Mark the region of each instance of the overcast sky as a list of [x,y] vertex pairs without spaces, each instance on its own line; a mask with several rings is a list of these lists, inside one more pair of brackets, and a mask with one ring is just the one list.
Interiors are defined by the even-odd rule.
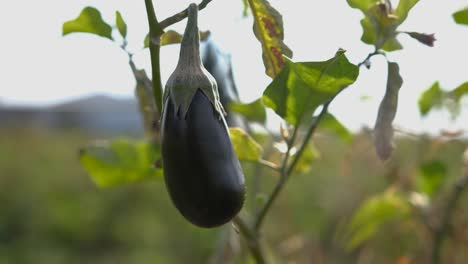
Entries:
[[[76,17],[84,6],[98,7],[106,21],[113,24],[115,10],[120,10],[128,25],[128,38],[138,66],[150,69],[148,50],[142,50],[143,39],[148,29],[143,1],[106,0],[45,0],[39,1],[27,0],[23,1],[10,1],[0,7],[0,103],[8,104],[46,105],[93,94],[103,94],[121,97],[132,96],[135,82],[127,63],[127,57],[117,46],[106,39],[84,34],[75,34],[61,37],[62,22]],[[421,120],[417,107],[417,100],[422,91],[438,79],[443,88],[451,89],[468,80],[468,27],[454,24],[451,14],[468,4],[467,0],[421,0],[413,9],[401,30],[435,33],[437,38],[434,49],[424,46],[406,36],[398,37],[406,49],[402,51],[389,53],[388,59],[399,63],[404,82],[400,95],[399,107],[395,123],[406,130],[436,132],[443,128],[456,129],[461,128],[468,129],[466,111],[454,124],[446,112],[435,112]],[[362,16],[359,10],[349,8],[345,0],[292,0],[288,1],[270,0],[283,15],[285,30],[285,42],[294,52],[293,61],[312,61],[325,60],[333,56],[339,47],[347,50],[346,56],[354,63],[362,61],[373,48],[360,41],[361,29],[359,22]],[[216,40],[224,50],[232,55],[235,75],[242,100],[247,102],[258,98],[271,80],[264,73],[260,45],[252,34],[252,17],[242,18],[242,0],[214,0],[199,16],[200,28],[210,30]],[[362,68],[358,81],[339,96],[330,109],[348,128],[357,129],[364,125],[373,127],[379,102],[385,90],[386,74],[386,61],[381,57],[374,57],[371,70]],[[154,0],[157,15],[161,19],[173,14],[188,5],[191,1]],[[164,83],[177,62],[178,46],[162,47],[162,75]],[[179,31],[183,31],[185,21],[172,26]]]

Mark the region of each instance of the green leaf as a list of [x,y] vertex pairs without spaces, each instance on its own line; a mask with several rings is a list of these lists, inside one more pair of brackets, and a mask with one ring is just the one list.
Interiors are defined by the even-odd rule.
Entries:
[[393,138],[393,129],[392,124],[397,111],[398,99],[398,94],[403,82],[399,72],[399,67],[397,63],[392,62],[388,62],[388,72],[386,92],[380,104],[377,118],[374,129],[374,142],[377,154],[382,161],[387,160],[390,156],[393,150],[392,142]]
[[127,26],[124,20],[119,11],[116,11],[116,22],[117,28],[119,32],[123,38],[126,38],[127,32]]
[[112,33],[112,27],[103,20],[100,13],[96,8],[92,7],[85,7],[77,18],[73,20],[68,21],[63,24],[62,30],[62,34],[65,35],[78,32],[95,34],[112,40],[111,31]]
[[[168,30],[168,31],[162,34],[160,44],[162,46],[181,43],[183,36],[179,33],[173,30]],[[210,31],[200,31],[200,40],[202,41],[206,40],[209,36],[210,35]],[[148,48],[149,46],[149,34],[147,34],[144,40],[144,48]]]
[[382,47],[383,50],[391,52],[392,51],[401,50],[403,47],[400,42],[396,39],[396,36],[394,36],[392,37],[387,39],[384,43]]
[[249,135],[246,132],[239,128],[229,128],[231,140],[233,145],[234,150],[239,160],[250,161],[256,161],[260,160],[263,151],[261,146]]
[[285,64],[285,58],[282,56],[292,57],[292,52],[289,47],[286,46],[283,41],[284,40],[283,23],[281,14],[269,4],[269,2],[265,0],[256,0],[254,1],[249,1],[254,19],[254,24],[253,28],[255,36],[261,42],[263,53],[263,60],[266,70],[266,74],[273,78],[279,73]]
[[365,43],[373,45],[377,42],[377,38],[376,33],[372,24],[371,20],[367,17],[364,17],[360,22],[363,29],[363,32],[361,37],[361,41],[362,41]]
[[371,0],[348,0],[348,3],[351,7],[360,9],[363,13],[364,17],[360,22],[363,29],[361,40],[365,43],[373,45],[378,49],[382,49],[386,51],[393,51],[402,49],[402,46],[396,38],[398,25],[406,18],[408,12],[411,8],[415,4],[416,0],[401,0],[396,11],[404,17],[399,18],[387,3]]
[[419,110],[422,116],[423,116],[427,115],[432,108],[436,107],[440,107],[442,104],[444,93],[441,89],[439,83],[440,82],[435,82],[430,88],[423,92],[421,96],[418,101]]
[[350,7],[359,9],[364,13],[365,13],[378,1],[374,0],[347,0],[348,4]]
[[261,99],[246,104],[234,102],[229,105],[229,109],[234,112],[236,112],[240,114],[250,121],[259,123],[264,124],[266,120],[266,110],[264,105],[263,104]]
[[311,116],[317,107],[333,98],[340,91],[354,82],[359,74],[358,67],[350,63],[344,54],[346,52],[340,49],[334,57],[326,61],[318,62],[294,62],[287,60],[285,66],[275,79],[268,85],[263,95],[263,101],[266,106],[271,108],[281,117],[293,125],[297,126],[309,115]]
[[404,22],[407,17],[409,12],[419,1],[420,0],[399,0],[398,6],[397,7],[395,11],[395,14],[397,17],[398,24],[400,24]]
[[468,25],[468,7],[454,13],[453,16],[454,19],[457,24],[459,24]]
[[321,119],[319,129],[322,130],[326,130],[324,131],[330,132],[336,135],[341,139],[346,142],[350,142],[352,140],[353,136],[351,132],[335,118],[332,114],[328,113]]
[[402,197],[396,192],[388,191],[378,195],[367,199],[354,213],[349,224],[346,228],[346,236],[348,239],[346,246],[347,251],[351,251],[358,247],[368,240],[372,238],[383,225],[391,221],[402,220],[408,216],[409,216],[411,208],[407,200]]
[[437,160],[422,164],[419,169],[419,173],[418,177],[416,181],[416,188],[419,192],[427,194],[429,197],[433,197],[441,187],[446,177],[447,169],[446,165],[440,161]]
[[465,82],[453,90],[449,92],[449,95],[457,102],[459,102],[462,97],[467,94],[468,94],[468,82]]
[[242,0],[243,2],[243,11],[242,13],[243,17],[247,17],[248,16],[249,6],[248,0]]
[[[379,40],[378,38],[378,34],[382,34],[383,33],[379,32],[381,29],[376,30],[378,29],[375,28],[373,23],[369,17],[366,17],[361,20],[361,25],[363,28],[363,33],[361,37],[361,41],[368,44],[373,45],[378,45]],[[396,38],[396,34],[391,36],[386,36],[386,39],[384,43],[383,43],[381,48],[386,51],[393,51],[402,49],[402,46]]]
[[162,177],[162,170],[154,168],[154,164],[160,157],[160,146],[143,141],[133,141],[126,139],[118,139],[116,140],[96,143],[81,150],[80,153],[80,161],[83,166],[97,186],[102,187],[108,187],[130,183],[146,179],[157,178]]

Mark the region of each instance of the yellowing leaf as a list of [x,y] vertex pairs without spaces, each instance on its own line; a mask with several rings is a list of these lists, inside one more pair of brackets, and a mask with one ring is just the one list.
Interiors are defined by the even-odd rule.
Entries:
[[[168,30],[167,32],[163,33],[161,37],[160,44],[162,46],[181,43],[183,36],[179,33],[173,30]],[[200,31],[200,40],[202,41],[206,40],[209,36],[210,35],[210,31]],[[147,34],[144,40],[144,48],[148,48],[149,46],[149,34]]]
[[263,60],[266,70],[267,75],[273,78],[279,73],[285,64],[285,60],[282,55],[285,55],[290,58],[292,57],[292,52],[283,42],[284,37],[282,15],[270,5],[268,1],[264,0],[249,0],[249,4],[254,18],[254,24],[253,28],[256,38],[261,42],[263,53]]
[[256,161],[260,160],[263,151],[261,146],[249,135],[246,132],[239,128],[229,128],[231,140],[233,145],[234,150],[239,160],[252,161]]

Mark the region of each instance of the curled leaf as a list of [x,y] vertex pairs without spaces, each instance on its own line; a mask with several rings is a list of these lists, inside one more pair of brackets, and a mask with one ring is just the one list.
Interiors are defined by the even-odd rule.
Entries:
[[407,32],[408,35],[422,43],[433,48],[435,40],[434,34],[429,34],[414,32]]
[[292,58],[292,52],[289,47],[286,46],[283,41],[284,37],[282,15],[270,5],[268,1],[264,0],[252,0],[248,2],[254,18],[253,30],[256,37],[261,42],[263,53],[263,59],[267,75],[273,78],[279,73],[285,64],[285,60],[282,55]]
[[398,93],[403,83],[403,81],[399,73],[399,67],[397,63],[392,62],[388,62],[388,72],[386,92],[380,104],[377,118],[374,130],[374,142],[377,153],[380,159],[384,161],[389,158],[393,150],[392,142],[393,138],[393,129],[392,124],[396,114],[398,101]]

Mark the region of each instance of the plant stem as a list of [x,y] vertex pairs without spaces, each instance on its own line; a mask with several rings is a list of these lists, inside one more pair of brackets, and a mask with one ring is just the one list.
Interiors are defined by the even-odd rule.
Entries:
[[372,57],[376,55],[386,55],[377,49],[376,48],[373,52],[369,53],[365,59],[356,65],[359,67],[362,67],[360,66],[365,65],[368,69],[370,68],[370,64],[367,64]]
[[449,232],[452,215],[456,208],[459,200],[461,197],[463,192],[468,185],[468,172],[465,175],[458,179],[453,188],[451,195],[448,200],[447,205],[442,213],[442,217],[440,225],[435,229],[434,234],[434,239],[432,253],[432,264],[441,264],[441,258],[442,246],[445,239]]
[[[161,21],[159,24],[162,29],[164,29],[171,25],[172,25],[184,19],[188,16],[188,10],[187,8],[182,11],[176,14]],[[204,0],[198,4],[198,10],[201,10],[205,8],[212,0]]]
[[283,188],[285,184],[289,178],[303,153],[308,145],[308,141],[313,135],[319,123],[328,110],[329,105],[333,99],[324,104],[322,109],[320,113],[314,121],[309,128],[302,144],[299,150],[295,155],[293,160],[288,168],[288,161],[290,154],[290,150],[292,149],[297,133],[298,128],[296,127],[290,140],[288,144],[288,149],[285,156],[281,171],[281,175],[279,180],[264,206],[258,215],[254,226],[256,231],[260,230],[263,221],[269,210]]
[[257,264],[264,264],[266,263],[265,258],[265,256],[261,248],[258,238],[258,234],[251,228],[249,226],[240,216],[236,216],[233,220],[235,224],[239,229],[239,230],[246,240],[247,244],[247,246],[249,249]]
[[280,167],[276,164],[270,161],[262,159],[261,159],[257,161],[257,164],[262,165],[272,170],[276,171],[280,171]]
[[[188,10],[187,8],[180,12],[160,22],[158,22],[154,9],[153,5],[152,0],[145,0],[146,11],[148,20],[149,28],[149,46],[151,59],[153,92],[154,96],[155,103],[159,116],[162,112],[162,95],[163,91],[161,79],[160,68],[160,47],[161,49],[160,40],[161,36],[164,32],[164,29],[169,26],[182,20],[188,16]],[[198,9],[201,10],[205,8],[212,0],[204,0],[198,5]]]
[[287,172],[288,177],[292,172],[300,159],[300,158],[305,150],[307,148],[309,139],[312,137],[316,130],[321,120],[325,115],[328,111],[328,107],[331,102],[333,99],[323,105],[323,107],[321,111],[308,130],[303,143],[301,147],[295,156],[288,169]]
[[152,2],[152,0],[145,0],[145,3],[150,32],[149,35],[149,46],[151,59],[152,73],[152,77],[153,93],[157,112],[160,114],[162,113],[162,86],[160,70],[160,38],[163,33],[163,29],[160,25],[157,19]]

